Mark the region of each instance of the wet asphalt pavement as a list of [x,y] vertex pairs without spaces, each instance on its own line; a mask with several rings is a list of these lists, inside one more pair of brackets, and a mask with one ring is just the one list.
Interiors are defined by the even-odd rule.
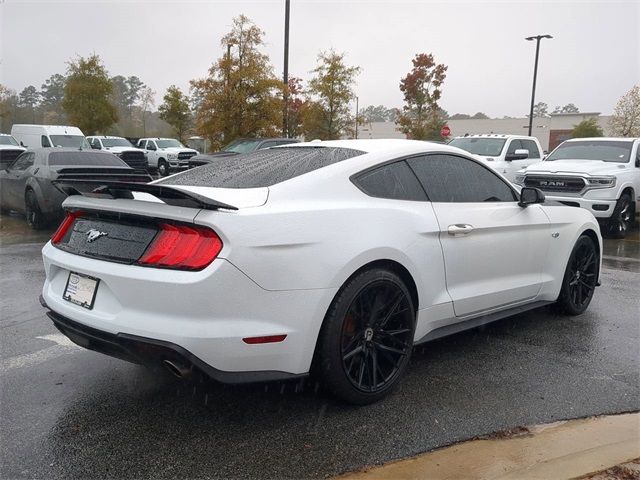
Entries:
[[602,283],[587,313],[579,317],[559,317],[547,309],[540,309],[418,347],[400,389],[384,401],[368,407],[344,406],[316,389],[313,381],[229,387],[210,383],[191,384],[157,375],[139,367],[70,345],[49,322],[37,300],[44,277],[39,250],[51,233],[25,235],[20,217],[0,217],[0,388],[0,478],[167,478],[171,477],[316,478],[404,457],[465,439],[516,426],[594,415],[640,410],[640,236],[637,231],[623,241],[606,241]]

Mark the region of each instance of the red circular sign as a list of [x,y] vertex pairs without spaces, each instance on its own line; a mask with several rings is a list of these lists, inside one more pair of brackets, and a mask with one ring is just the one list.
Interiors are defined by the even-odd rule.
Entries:
[[451,133],[450,127],[446,125],[442,127],[440,133],[442,137],[448,137]]

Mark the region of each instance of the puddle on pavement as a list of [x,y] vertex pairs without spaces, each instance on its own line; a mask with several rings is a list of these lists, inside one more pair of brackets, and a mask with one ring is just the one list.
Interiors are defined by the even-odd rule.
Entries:
[[44,243],[49,240],[56,226],[52,226],[43,230],[33,230],[28,226],[24,217],[18,214],[10,213],[12,214],[4,214],[0,215],[0,246],[24,243]]

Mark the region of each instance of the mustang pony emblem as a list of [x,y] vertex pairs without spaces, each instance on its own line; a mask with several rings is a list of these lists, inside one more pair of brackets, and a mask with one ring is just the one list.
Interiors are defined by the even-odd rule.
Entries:
[[102,232],[98,230],[94,229],[90,229],[87,233],[87,242],[90,243],[94,242],[94,241],[103,236],[107,236],[109,234],[106,232]]

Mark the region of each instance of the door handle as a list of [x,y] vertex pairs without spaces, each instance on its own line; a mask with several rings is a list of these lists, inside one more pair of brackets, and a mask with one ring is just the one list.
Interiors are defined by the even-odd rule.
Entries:
[[474,227],[468,224],[455,224],[448,227],[448,234],[455,237],[458,236],[462,236],[467,235],[473,231]]

